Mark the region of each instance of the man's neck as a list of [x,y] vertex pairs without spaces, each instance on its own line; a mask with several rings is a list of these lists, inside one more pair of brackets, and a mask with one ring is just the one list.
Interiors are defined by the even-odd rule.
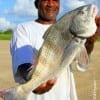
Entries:
[[57,21],[55,20],[47,20],[37,19],[36,22],[38,22],[42,24],[53,24]]

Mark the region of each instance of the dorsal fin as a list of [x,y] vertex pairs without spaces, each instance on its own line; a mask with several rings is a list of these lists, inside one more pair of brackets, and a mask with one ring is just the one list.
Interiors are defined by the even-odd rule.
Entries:
[[50,32],[52,27],[51,25],[47,30],[43,36],[44,41],[45,40]]

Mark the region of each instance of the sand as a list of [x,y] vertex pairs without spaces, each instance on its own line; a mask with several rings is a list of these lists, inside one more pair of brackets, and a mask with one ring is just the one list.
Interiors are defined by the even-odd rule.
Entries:
[[[79,100],[100,100],[100,59],[99,61],[100,57],[100,42],[96,42],[95,45],[94,51],[92,52],[92,56],[90,65],[89,66],[89,70],[85,72],[80,72],[75,68],[74,67],[75,78],[76,84]],[[8,41],[6,41],[0,40],[0,90],[15,86],[18,85],[14,82],[12,68],[11,59],[9,46],[10,42]]]

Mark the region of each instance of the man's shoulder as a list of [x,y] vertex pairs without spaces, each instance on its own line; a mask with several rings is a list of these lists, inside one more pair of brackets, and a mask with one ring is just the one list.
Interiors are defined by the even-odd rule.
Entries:
[[34,21],[29,21],[21,23],[18,24],[16,28],[19,29],[26,29],[24,30],[30,29],[28,30],[32,29],[32,30],[37,28],[38,27],[36,22],[33,20]]
[[23,22],[18,24],[18,26],[27,26],[35,24],[35,21],[26,21],[28,22]]

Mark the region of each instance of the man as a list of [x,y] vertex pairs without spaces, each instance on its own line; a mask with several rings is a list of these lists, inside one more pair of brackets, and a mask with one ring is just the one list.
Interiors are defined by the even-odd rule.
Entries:
[[[53,25],[56,21],[56,18],[59,11],[60,5],[60,0],[35,0],[35,5],[38,10],[38,18],[34,21],[32,21],[20,24],[15,31],[12,38],[11,43],[11,52],[12,58],[13,70],[15,81],[21,84],[26,82],[30,80],[33,73],[31,73],[31,67],[35,62],[35,57],[36,53],[40,48],[43,42],[43,38],[42,38],[45,32],[52,23]],[[27,98],[27,100],[65,100],[77,100],[76,90],[72,71],[70,67],[68,67],[68,69],[61,75],[59,79],[53,79],[49,80],[41,85],[31,92]]]

